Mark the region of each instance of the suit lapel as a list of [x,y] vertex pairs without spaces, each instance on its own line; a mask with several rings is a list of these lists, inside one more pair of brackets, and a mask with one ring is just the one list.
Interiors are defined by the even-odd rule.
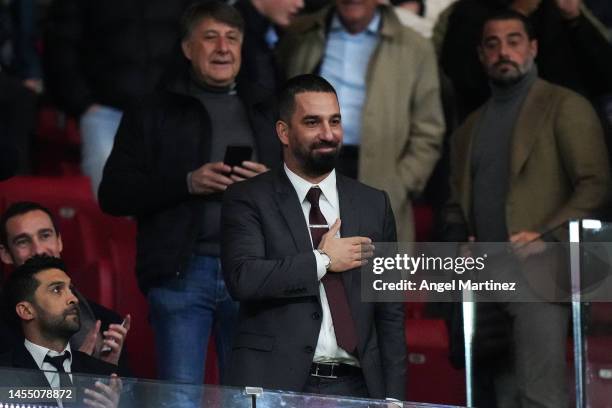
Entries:
[[513,180],[520,172],[533,148],[541,129],[545,125],[546,117],[542,114],[543,108],[547,103],[546,95],[543,91],[543,82],[540,80],[536,80],[528,94],[522,107],[514,130],[511,154],[511,176]]
[[307,225],[304,216],[297,194],[286,175],[283,166],[277,170],[277,176],[275,180],[276,200],[281,213],[286,222],[298,252],[312,251],[312,246]]
[[[313,250],[308,228],[305,220],[302,209],[295,191],[285,173],[284,168],[280,167],[277,171],[275,182],[276,198],[279,209],[289,228],[290,234],[299,253]],[[341,237],[359,236],[359,212],[356,203],[359,198],[354,196],[350,190],[345,176],[336,172],[341,223]],[[356,310],[360,300],[359,296],[360,292],[352,287],[353,283],[359,283],[358,279],[353,279],[353,273],[359,273],[358,269],[342,273],[343,282],[345,286],[351,309]]]
[[359,229],[359,213],[356,203],[359,198],[353,196],[349,188],[347,188],[347,181],[345,176],[336,172],[338,197],[340,210],[339,208],[341,223],[341,228],[340,232],[342,237],[348,237],[358,235]]
[[19,372],[15,375],[22,380],[19,382],[30,387],[49,387],[50,385],[43,373],[38,366],[29,352],[23,344],[18,344],[13,351],[13,367],[19,369],[32,370],[27,372]]
[[73,352],[72,360],[71,365],[71,371],[74,373],[88,373],[89,371],[84,363],[83,359],[76,353],[78,352]]
[[[357,203],[359,198],[354,196],[348,187],[347,178],[336,171],[338,196],[339,201],[341,225],[341,237],[345,237],[358,236],[360,224],[358,207]],[[356,300],[352,298],[354,294],[360,295],[359,290],[354,291],[352,286],[354,273],[359,273],[358,269],[342,273],[343,282],[346,289],[351,310],[356,310],[355,300],[359,302],[359,295]]]
[[471,173],[472,151],[473,142],[477,124],[482,116],[482,108],[473,115],[469,117],[461,131],[456,134],[457,140],[454,141],[454,146],[457,151],[453,156],[463,160],[457,160],[457,174],[459,178],[459,187],[463,194],[460,194],[460,204],[467,221],[470,220],[471,208]]

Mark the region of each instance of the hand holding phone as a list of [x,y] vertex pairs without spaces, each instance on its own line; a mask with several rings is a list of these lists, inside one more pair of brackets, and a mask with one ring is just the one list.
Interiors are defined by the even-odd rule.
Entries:
[[234,182],[230,177],[232,167],[222,162],[214,162],[208,163],[189,173],[188,180],[190,194],[201,194],[205,195],[218,193],[226,190],[228,186]]
[[[103,353],[109,353],[112,349],[108,345],[104,345],[101,349],[100,352]],[[126,320],[124,319],[121,324],[122,327],[125,327]],[[114,340],[113,339],[109,339],[109,340],[114,342]]]
[[[105,336],[104,341],[109,342],[118,343],[121,348],[124,342],[130,327],[131,317],[128,313],[120,325],[122,329],[118,330],[119,329],[109,327],[109,328],[105,333],[104,331]],[[101,348],[100,353],[103,355],[107,355],[112,353],[112,349],[107,343]]]
[[242,163],[251,159],[253,152],[253,148],[250,146],[241,146],[231,145],[227,146],[223,162],[229,166],[233,167],[238,166],[242,166]]
[[269,170],[264,164],[259,163],[251,161],[244,161],[241,166],[236,166],[232,168],[233,172],[230,177],[231,177],[233,181],[242,181],[246,179],[254,177]]

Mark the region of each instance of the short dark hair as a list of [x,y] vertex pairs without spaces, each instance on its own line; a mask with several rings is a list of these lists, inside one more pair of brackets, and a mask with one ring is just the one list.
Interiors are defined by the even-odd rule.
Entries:
[[9,276],[5,283],[2,296],[5,304],[5,316],[8,322],[16,323],[18,320],[15,311],[15,307],[19,302],[26,301],[33,302],[34,294],[40,283],[35,276],[40,272],[51,269],[58,269],[66,272],[66,268],[64,263],[61,259],[44,255],[35,255],[27,260],[26,262],[15,269]]
[[529,40],[535,40],[535,31],[532,23],[529,18],[517,11],[510,9],[505,9],[490,14],[486,17],[482,25],[480,32],[480,39],[479,44],[481,44],[484,39],[484,29],[487,23],[494,21],[516,20],[520,21],[523,25],[526,32]]
[[180,20],[180,25],[181,41],[185,40],[190,36],[196,25],[206,18],[210,18],[226,24],[237,29],[242,33],[244,32],[244,20],[238,11],[233,7],[225,3],[215,0],[210,1],[196,1],[186,8]]
[[295,110],[295,96],[300,93],[311,92],[332,93],[337,96],[335,89],[329,82],[320,76],[312,74],[304,74],[293,77],[286,82],[281,89],[278,96],[278,108],[279,118],[284,122],[289,123]]
[[37,210],[45,212],[50,218],[56,233],[59,235],[59,229],[53,215],[49,209],[35,202],[25,201],[19,201],[21,202],[16,202],[9,206],[0,218],[0,244],[8,248],[8,237],[7,224],[9,219]]

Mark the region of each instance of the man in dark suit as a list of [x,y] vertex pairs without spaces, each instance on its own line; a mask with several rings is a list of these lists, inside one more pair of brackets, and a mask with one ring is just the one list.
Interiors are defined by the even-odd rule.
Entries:
[[[63,246],[62,237],[50,210],[40,204],[33,202],[24,201],[12,203],[0,217],[0,259],[4,264],[18,266],[22,265],[28,259],[35,255],[45,254],[52,257],[61,257]],[[71,346],[109,363],[118,365],[120,374],[129,375],[126,354],[123,350],[124,342],[130,327],[131,318],[127,314],[123,326],[121,317],[115,312],[87,299],[75,289],[79,302],[81,327],[78,333],[71,337]],[[0,350],[4,349],[15,341],[14,337],[8,329],[0,339]]]
[[396,240],[395,222],[387,194],[339,174],[334,169],[343,136],[339,106],[334,88],[326,80],[314,75],[301,75],[288,81],[281,93],[279,104],[280,118],[276,124],[276,131],[283,147],[284,168],[229,187],[224,196],[222,216],[222,263],[227,286],[232,296],[240,302],[239,323],[234,341],[228,376],[230,385],[263,387],[312,393],[378,398],[404,399],[406,359],[403,305],[393,303],[367,303],[360,300],[360,268],[373,253],[372,241],[391,242]]
[[71,281],[65,271],[65,266],[59,258],[36,255],[17,268],[9,277],[4,289],[5,310],[8,318],[20,326],[24,337],[23,343],[17,345],[10,351],[0,355],[0,366],[29,370],[45,370],[36,372],[19,371],[13,376],[3,379],[3,386],[68,388],[79,384],[73,373],[111,375],[110,385],[96,384],[95,391],[91,389],[85,391],[83,402],[88,406],[97,407],[117,407],[121,383],[116,374],[117,367],[70,348],[70,337],[80,329],[80,311],[78,305],[78,299],[72,291]]

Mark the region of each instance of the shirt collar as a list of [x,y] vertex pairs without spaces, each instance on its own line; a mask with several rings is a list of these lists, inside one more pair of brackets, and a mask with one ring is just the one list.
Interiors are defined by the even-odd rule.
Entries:
[[42,366],[45,358],[48,354],[52,357],[57,356],[63,354],[67,351],[70,352],[70,356],[68,359],[71,364],[72,354],[70,344],[69,342],[61,354],[55,351],[39,345],[35,344],[31,342],[27,339],[24,340],[24,345],[29,352],[32,356],[38,367],[42,370]]
[[303,203],[310,188],[316,185],[321,189],[322,195],[329,202],[333,208],[338,208],[338,197],[336,185],[336,176],[335,169],[323,180],[317,184],[313,184],[294,173],[285,164],[284,167],[286,173],[298,196],[300,203]]
[[[381,19],[381,14],[379,8],[375,12],[374,16],[364,31],[364,32],[357,34],[367,33],[376,35],[379,31]],[[342,23],[337,13],[334,13],[330,26],[330,31],[340,31],[348,33]]]

